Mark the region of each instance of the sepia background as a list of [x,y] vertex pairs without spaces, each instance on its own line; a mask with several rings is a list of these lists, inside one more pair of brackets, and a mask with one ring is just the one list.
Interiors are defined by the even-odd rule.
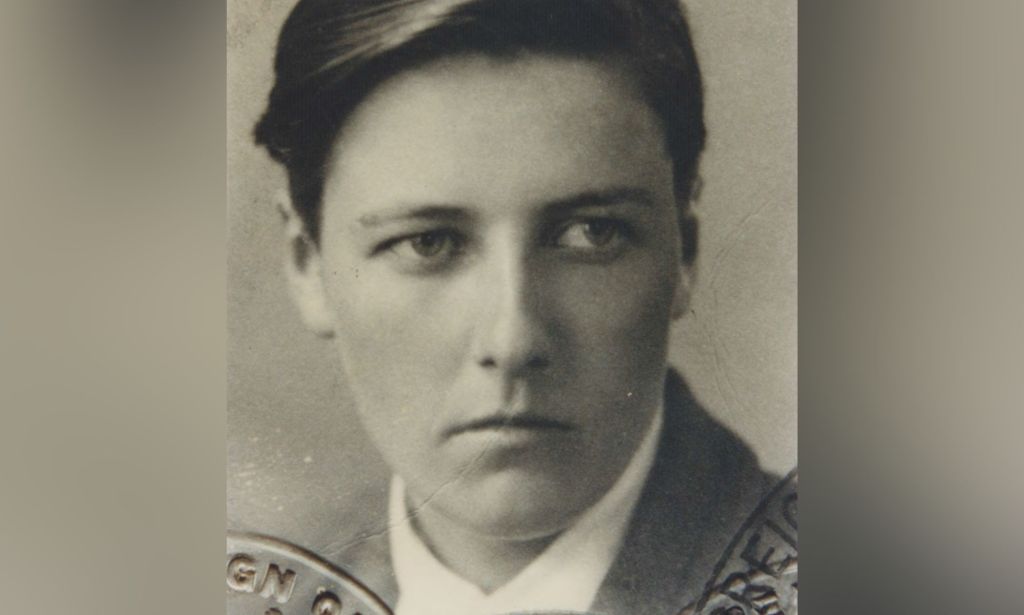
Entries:
[[[697,208],[702,227],[697,283],[690,314],[676,325],[671,346],[671,362],[682,370],[701,402],[751,444],[765,467],[782,475],[797,463],[797,39],[795,2],[693,0],[685,2],[705,80],[709,142],[700,167],[704,185]],[[263,110],[272,80],[272,57],[278,29],[294,1],[232,0],[228,3],[228,477],[228,526],[280,534],[297,541],[316,541],[312,527],[331,528],[321,521],[361,483],[384,485],[387,471],[358,426],[332,346],[304,330],[288,298],[283,273],[284,243],[272,196],[284,181],[284,172],[252,144],[251,129]]]
[[[226,126],[234,173],[239,167],[239,116],[225,117],[225,5],[215,2],[12,0],[0,6],[3,87],[0,103],[1,142],[0,307],[0,547],[0,585],[5,611],[18,613],[57,608],[82,614],[219,612],[224,608],[225,400]],[[1020,553],[1024,552],[1021,366],[1024,362],[1021,171],[1024,160],[1022,3],[942,0],[800,2],[800,310],[801,604],[817,613],[1020,613]],[[243,53],[259,66],[268,50],[238,47],[240,5],[231,5],[231,109],[256,108],[237,87]],[[259,502],[258,493],[242,494],[234,460],[228,467],[234,509]],[[231,279],[233,332],[240,332],[237,255]],[[233,255],[238,244],[237,178],[232,188]],[[239,337],[230,351],[234,391],[239,391]],[[292,404],[277,419],[284,426],[302,407]],[[231,430],[242,424],[233,392]],[[271,470],[275,453],[253,450]]]

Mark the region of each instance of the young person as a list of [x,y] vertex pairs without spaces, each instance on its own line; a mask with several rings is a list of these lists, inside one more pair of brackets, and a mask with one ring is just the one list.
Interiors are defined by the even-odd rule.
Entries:
[[288,195],[280,204],[291,249],[288,268],[291,291],[307,326],[335,344],[364,428],[393,471],[389,500],[375,507],[390,520],[383,535],[358,526],[338,528],[337,550],[323,554],[364,582],[403,614],[569,610],[627,614],[676,612],[699,596],[716,560],[771,482],[745,445],[707,416],[666,361],[670,324],[685,313],[697,248],[697,224],[689,207],[704,139],[701,78],[684,15],[675,0],[300,0],[281,31],[268,109],[256,128],[256,139],[288,172]]

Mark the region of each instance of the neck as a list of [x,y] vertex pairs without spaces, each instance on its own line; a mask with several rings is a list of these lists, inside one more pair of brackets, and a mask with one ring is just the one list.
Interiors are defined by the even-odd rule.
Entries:
[[419,508],[419,513],[414,518],[414,527],[420,537],[437,558],[452,571],[464,579],[472,583],[488,594],[503,586],[535,559],[556,539],[557,535],[527,540],[511,540],[480,535],[428,507]]

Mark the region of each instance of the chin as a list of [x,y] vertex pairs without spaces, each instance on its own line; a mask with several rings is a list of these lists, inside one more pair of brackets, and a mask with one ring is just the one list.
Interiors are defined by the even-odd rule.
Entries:
[[587,480],[564,480],[514,471],[504,471],[481,477],[475,477],[466,482],[441,504],[448,509],[448,514],[483,535],[510,540],[532,540],[552,536],[568,528],[585,510],[599,499],[601,494],[580,493],[580,487],[586,484]]

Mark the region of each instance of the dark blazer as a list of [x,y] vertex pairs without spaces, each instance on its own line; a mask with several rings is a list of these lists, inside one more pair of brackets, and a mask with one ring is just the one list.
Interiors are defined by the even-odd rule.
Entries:
[[[734,535],[776,479],[761,471],[753,453],[738,437],[712,419],[694,399],[681,377],[672,371],[666,383],[665,421],[655,462],[634,513],[623,546],[599,590],[590,611],[615,615],[676,615],[684,607],[697,600]],[[381,515],[341,541],[319,548],[322,555],[358,578],[390,605],[397,603],[397,588],[391,564],[386,526],[387,512],[386,489],[373,494],[382,501],[374,505]]]

